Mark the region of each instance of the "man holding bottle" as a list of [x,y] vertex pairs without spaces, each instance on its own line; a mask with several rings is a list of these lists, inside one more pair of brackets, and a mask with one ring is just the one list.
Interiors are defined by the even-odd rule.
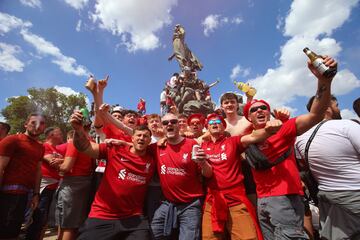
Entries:
[[[315,99],[312,107],[309,113],[292,118],[285,122],[280,130],[261,144],[257,144],[257,148],[263,153],[272,167],[260,169],[252,169],[255,182],[257,187],[258,202],[258,216],[264,239],[309,239],[304,231],[303,227],[304,207],[301,199],[303,194],[302,187],[293,152],[293,146],[297,136],[302,134],[308,130],[323,119],[324,114],[330,100],[331,92],[330,90],[333,77],[326,77],[320,72],[309,61],[307,66],[318,80],[318,87]],[[268,103],[263,100],[253,100],[245,105],[244,110],[244,115],[253,125],[254,129],[259,129],[264,127],[266,122],[270,120],[270,107]],[[324,65],[331,68],[337,68],[337,62],[333,59],[326,56],[323,60]]]

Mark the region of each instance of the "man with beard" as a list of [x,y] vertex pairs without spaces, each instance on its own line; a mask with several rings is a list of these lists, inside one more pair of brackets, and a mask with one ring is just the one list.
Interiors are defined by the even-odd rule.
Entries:
[[165,115],[162,119],[163,128],[166,138],[166,146],[162,146],[152,145],[157,159],[157,168],[160,179],[161,186],[165,199],[155,213],[152,221],[151,226],[155,239],[163,239],[172,235],[174,228],[179,228],[179,240],[194,240],[200,238],[201,215],[201,199],[204,195],[202,185],[200,179],[201,175],[211,177],[211,167],[206,160],[206,156],[203,150],[197,151],[196,157],[198,160],[197,164],[191,160],[193,146],[198,144],[195,140],[180,136],[179,131],[178,117],[171,113]]
[[134,129],[134,133],[132,137],[133,146],[119,146],[93,143],[88,140],[87,135],[81,124],[82,114],[76,111],[71,118],[71,124],[75,130],[74,139],[74,146],[81,152],[92,158],[107,158],[108,164],[103,179],[97,192],[87,220],[81,232],[79,239],[125,239],[130,240],[145,239],[149,239],[149,226],[147,220],[143,215],[143,210],[144,199],[148,184],[154,171],[154,160],[152,156],[148,154],[147,147],[151,140],[151,132],[147,127],[141,126]]
[[[324,120],[328,120],[319,127],[309,146],[307,147],[309,139],[319,124],[297,138],[295,146],[300,159],[304,159],[308,164],[312,175],[318,184],[318,205],[320,213],[320,223],[321,227],[320,236],[325,239],[357,239],[360,235],[359,227],[360,219],[360,140],[359,136],[360,132],[360,125],[352,120],[342,120],[336,99],[333,95],[326,110]],[[307,107],[310,111],[315,97],[311,98]],[[307,156],[307,162],[305,154],[306,147],[308,149]]]
[[45,150],[41,167],[42,173],[40,193],[40,199],[38,208],[35,209],[33,215],[33,221],[27,230],[25,238],[28,239],[42,239],[45,232],[45,227],[47,223],[49,209],[53,199],[53,196],[58,186],[60,180],[59,171],[58,173],[59,165],[64,161],[64,156],[57,151],[57,146],[63,143],[63,135],[61,129],[57,127],[48,127],[44,133],[47,141],[43,145]]
[[0,150],[0,238],[17,238],[20,232],[21,225],[23,221],[29,193],[33,192],[30,208],[34,209],[38,206],[41,176],[41,163],[44,153],[44,149],[42,144],[38,142],[39,136],[44,132],[45,126],[45,118],[42,114],[32,113],[27,119],[24,126],[26,130],[24,134],[12,135],[6,137],[1,141]]
[[[293,147],[297,136],[302,134],[322,120],[329,103],[331,95],[330,90],[333,77],[329,78],[325,77],[308,61],[308,67],[318,80],[318,87],[316,96],[314,100],[313,105],[309,113],[292,118],[285,122],[279,131],[262,143],[258,144],[254,149],[256,156],[263,155],[261,158],[257,157],[253,159],[253,176],[256,184],[258,212],[258,217],[265,240],[276,239],[308,239],[303,227],[304,215],[304,207],[302,199],[303,192],[299,174],[293,152]],[[270,119],[270,107],[268,103],[263,100],[253,100],[244,106],[244,115],[253,125],[254,130],[263,128]],[[338,63],[333,59],[329,57],[325,57],[323,62],[327,67],[336,68]],[[263,160],[261,163],[259,159]]]

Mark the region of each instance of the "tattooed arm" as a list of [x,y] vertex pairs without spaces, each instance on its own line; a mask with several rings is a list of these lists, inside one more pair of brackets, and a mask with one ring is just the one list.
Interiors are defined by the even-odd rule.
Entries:
[[82,116],[81,112],[77,111],[75,111],[72,115],[70,121],[70,122],[72,126],[75,131],[73,141],[73,143],[76,149],[80,152],[82,152],[87,155],[93,158],[98,158],[99,154],[99,144],[94,143],[89,141],[88,135],[83,128],[82,123]]
[[[321,75],[312,64],[308,62],[308,67],[318,80],[318,85],[316,95],[309,113],[303,115],[297,116],[296,121],[297,135],[300,135],[307,131],[312,127],[324,119],[324,115],[330,103],[331,95],[331,86],[332,78],[327,78]],[[335,68],[337,67],[337,62],[333,58],[326,56],[323,61],[325,64],[327,66]]]

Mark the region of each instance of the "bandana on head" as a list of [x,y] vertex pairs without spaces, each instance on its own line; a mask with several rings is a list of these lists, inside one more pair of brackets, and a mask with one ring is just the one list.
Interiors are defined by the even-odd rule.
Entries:
[[223,117],[215,113],[211,113],[213,114],[209,114],[206,119],[205,127],[208,128],[208,124],[209,120],[214,119],[212,118],[216,118],[220,119],[225,129],[227,125],[226,122]]
[[258,102],[262,103],[266,105],[269,111],[270,111],[270,106],[266,101],[262,100],[253,99],[253,100],[245,105],[243,111],[244,117],[250,122],[251,122],[249,118],[248,119],[249,115],[249,111],[252,105]]

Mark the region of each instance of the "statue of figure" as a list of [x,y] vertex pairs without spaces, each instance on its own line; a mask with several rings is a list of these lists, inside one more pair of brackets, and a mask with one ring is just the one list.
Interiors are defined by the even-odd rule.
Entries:
[[167,59],[170,61],[175,57],[178,62],[181,69],[183,71],[185,67],[186,66],[190,67],[192,71],[200,71],[203,67],[201,63],[198,59],[191,51],[188,47],[185,42],[185,29],[179,24],[178,23],[175,27],[173,35],[173,54]]

